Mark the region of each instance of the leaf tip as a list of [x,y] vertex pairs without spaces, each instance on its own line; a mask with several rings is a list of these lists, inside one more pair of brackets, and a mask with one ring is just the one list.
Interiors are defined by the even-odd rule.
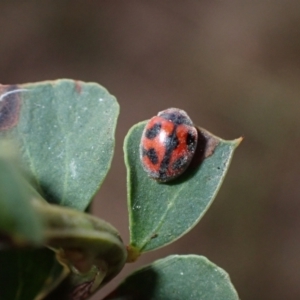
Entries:
[[242,136],[234,140],[234,142],[237,148],[239,146],[244,139],[244,136]]

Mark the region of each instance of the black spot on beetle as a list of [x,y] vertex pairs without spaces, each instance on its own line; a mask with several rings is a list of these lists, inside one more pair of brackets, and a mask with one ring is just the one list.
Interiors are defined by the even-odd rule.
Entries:
[[158,156],[154,148],[151,148],[148,150],[143,149],[143,156],[147,156],[151,162],[151,163],[155,165],[156,164],[158,163]]
[[170,136],[167,137],[165,141],[166,153],[166,155],[170,155],[171,154],[173,150],[177,148],[179,144],[179,142],[178,138],[176,134],[176,127],[175,129]]
[[161,129],[161,125],[162,124],[158,123],[156,124],[151,128],[146,130],[145,134],[146,138],[150,139],[154,139],[159,133]]
[[174,126],[173,132],[167,137],[165,143],[166,151],[163,159],[160,166],[160,172],[159,170],[160,175],[160,179],[161,181],[165,181],[166,178],[167,180],[167,171],[170,165],[171,155],[172,157],[173,150],[177,148],[179,144],[179,141],[177,136],[176,133],[177,126]]
[[186,124],[186,117],[180,114],[176,113],[162,113],[160,116],[165,119],[170,121],[177,125],[184,124]]
[[191,120],[187,114],[182,110],[181,110],[174,108],[170,108],[159,113],[158,116],[159,116],[177,125],[179,125],[184,124],[189,126],[193,126],[193,124]]
[[195,150],[196,142],[196,138],[194,134],[189,131],[187,135],[186,140],[187,147],[189,151],[193,151]]
[[160,168],[160,172],[161,176],[165,176],[166,173],[169,167],[170,161],[170,155],[166,156],[165,155],[161,163]]
[[18,92],[18,87],[16,86],[1,86],[0,84],[0,131],[8,130],[17,125],[19,118],[21,99]]
[[172,170],[180,170],[185,166],[187,161],[186,157],[183,156],[179,158],[172,164]]

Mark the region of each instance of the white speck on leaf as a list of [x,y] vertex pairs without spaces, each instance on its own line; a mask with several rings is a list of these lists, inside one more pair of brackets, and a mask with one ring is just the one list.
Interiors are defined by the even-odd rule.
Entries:
[[71,178],[75,179],[77,176],[77,170],[76,172],[77,167],[74,160],[72,160],[70,164],[70,168]]
[[99,98],[99,102],[102,102],[103,100],[103,98]]

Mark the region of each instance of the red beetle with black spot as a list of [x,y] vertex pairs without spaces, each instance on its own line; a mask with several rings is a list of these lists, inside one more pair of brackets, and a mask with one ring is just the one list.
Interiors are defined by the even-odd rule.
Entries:
[[191,120],[184,110],[173,108],[169,108],[169,109],[159,112],[158,115],[150,119],[146,125],[142,135],[140,147],[140,156],[143,167],[150,177],[160,182],[167,182],[179,176],[186,170],[192,159],[196,150],[198,133]]

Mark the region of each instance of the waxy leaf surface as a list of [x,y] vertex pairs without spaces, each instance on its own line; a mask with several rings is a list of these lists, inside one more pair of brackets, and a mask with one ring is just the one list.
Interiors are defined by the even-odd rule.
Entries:
[[137,300],[141,299],[150,300],[184,300],[239,300],[238,296],[233,286],[227,273],[223,270],[209,261],[204,257],[193,255],[180,256],[175,255],[157,261],[148,266],[141,269],[135,272],[125,279],[123,283],[104,300]]
[[85,83],[80,81],[66,80],[57,80],[38,83],[6,86],[0,84],[0,138],[11,138],[18,144],[24,164],[36,187],[47,201],[81,210],[85,210],[104,179],[109,169],[114,149],[114,134],[119,108],[115,98],[108,93],[106,89],[95,83]]

